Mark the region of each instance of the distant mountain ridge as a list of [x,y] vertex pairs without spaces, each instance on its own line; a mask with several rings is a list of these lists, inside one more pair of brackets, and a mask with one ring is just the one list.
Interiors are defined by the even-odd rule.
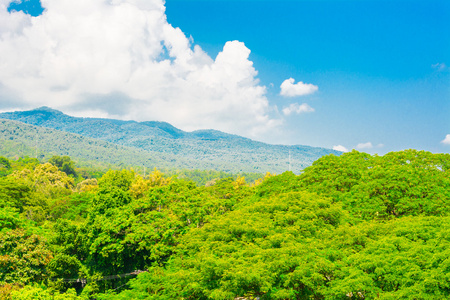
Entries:
[[[52,155],[67,155],[74,159],[79,167],[89,166],[100,169],[133,167],[137,170],[141,170],[145,167],[152,169],[156,167],[161,170],[167,171],[174,170],[185,170],[202,169],[207,170],[220,169],[224,169],[225,165],[221,165],[216,161],[209,162],[183,158],[169,153],[159,153],[110,143],[102,140],[85,137],[75,134],[44,127],[31,125],[17,121],[4,119],[0,119],[0,156],[11,158],[26,157],[24,156],[36,157],[43,161],[47,161]],[[238,165],[234,165],[230,172],[239,173]]]
[[[191,132],[186,132],[166,122],[154,121],[148,121],[142,122],[100,118],[87,118],[73,117],[65,114],[60,111],[45,106],[39,108],[27,111],[20,111],[0,113],[0,118],[14,120],[37,126],[41,126],[78,134],[85,133],[86,127],[103,125],[112,126],[116,129],[120,127],[123,131],[122,134],[137,133],[142,136],[149,136],[153,135],[168,138],[177,139],[181,138],[196,139],[218,139],[223,138],[230,139],[237,138],[246,139],[246,138],[211,129],[207,130],[198,130]],[[107,129],[100,132],[108,133]],[[136,128],[140,130],[134,132]]]
[[222,171],[262,172],[260,173],[270,172],[281,173],[289,169],[297,173],[322,156],[332,153],[338,155],[342,152],[329,149],[305,146],[290,146],[266,144],[236,135],[229,134],[215,130],[199,130],[191,132],[186,132],[177,128],[166,122],[149,121],[143,122],[96,118],[82,118],[69,116],[59,111],[46,107],[42,107],[32,110],[0,113],[0,119],[6,119],[13,120],[36,126],[50,128],[91,138],[102,140],[113,144],[140,149],[148,152],[165,154],[183,161],[198,161],[200,170],[203,165]]

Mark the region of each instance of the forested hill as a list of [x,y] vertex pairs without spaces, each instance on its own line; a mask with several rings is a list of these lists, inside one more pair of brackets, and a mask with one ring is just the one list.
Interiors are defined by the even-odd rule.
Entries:
[[[35,157],[42,161],[46,161],[54,155],[64,155],[69,156],[76,161],[78,166],[103,167],[102,169],[108,168],[112,166],[123,168],[131,166],[145,166],[152,169],[156,167],[160,169],[186,169],[200,167],[207,169],[213,168],[215,164],[193,160],[188,161],[169,153],[164,154],[113,144],[102,140],[84,137],[79,135],[65,132],[53,129],[30,125],[15,121],[10,120],[0,119],[0,155],[17,159],[20,157]],[[235,165],[233,167],[239,167]]]
[[[198,161],[213,165],[217,162],[231,166],[232,170],[228,170],[226,166],[213,166],[217,169],[223,171],[268,172],[282,173],[290,168],[296,173],[308,166],[320,157],[332,153],[339,156],[340,152],[329,149],[296,145],[298,146],[272,145],[233,135],[214,130],[201,130],[190,132],[183,131],[165,122],[147,122],[125,121],[109,119],[89,118],[79,118],[66,115],[59,111],[44,106],[35,110],[1,113],[0,118],[14,120],[33,125],[51,128],[109,142],[115,144],[142,149],[148,151],[173,155],[178,159],[185,159],[191,161]],[[289,166],[289,154],[291,158]]]

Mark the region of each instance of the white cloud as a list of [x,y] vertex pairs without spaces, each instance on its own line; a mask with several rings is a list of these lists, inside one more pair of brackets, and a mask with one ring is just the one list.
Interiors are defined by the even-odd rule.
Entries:
[[290,106],[283,108],[282,112],[287,116],[293,113],[299,114],[303,113],[314,112],[315,110],[307,104],[305,103],[301,104],[301,105],[297,103],[292,103],[294,104],[290,104]]
[[445,138],[443,138],[445,139],[441,141],[441,143],[446,145],[450,145],[450,134],[447,134]]
[[447,67],[445,63],[435,63],[437,64],[432,64],[432,68],[437,70],[438,71],[443,71],[447,69]]
[[34,18],[21,12],[7,13],[8,0],[0,0],[0,99],[14,95],[16,106],[0,102],[0,109],[17,108],[32,108],[45,105],[73,114],[141,120],[165,120],[185,130],[212,128],[254,137],[279,125],[281,120],[270,117],[271,108],[266,97],[266,87],[259,84],[257,72],[249,58],[250,51],[243,43],[236,41],[227,42],[216,58],[212,58],[182,32],[167,22],[163,0],[40,0],[45,10],[43,14]]
[[291,97],[302,96],[314,93],[318,90],[318,87],[312,84],[308,84],[301,82],[301,81],[296,84],[294,84],[295,80],[292,78],[288,78],[290,79],[287,79],[281,84],[280,89],[281,87],[280,95],[287,97]]
[[366,142],[368,143],[361,143],[356,146],[356,148],[361,150],[368,149],[372,149],[373,147],[372,143],[370,142]]
[[345,152],[349,152],[349,150],[345,147],[341,145],[336,145],[338,146],[333,146],[333,148],[331,149],[338,151]]

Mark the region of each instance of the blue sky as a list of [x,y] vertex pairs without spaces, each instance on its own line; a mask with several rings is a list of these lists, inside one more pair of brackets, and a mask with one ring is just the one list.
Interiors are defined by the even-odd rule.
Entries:
[[[436,152],[450,152],[450,119],[450,1],[408,1],[402,0],[380,1],[361,0],[357,1],[320,1],[196,0],[166,0],[165,7],[167,22],[174,28],[178,28],[187,38],[191,37],[190,49],[198,45],[210,59],[215,60],[218,54],[225,51],[224,45],[231,41],[241,41],[250,52],[248,58],[257,74],[253,76],[264,89],[263,94],[250,94],[257,99],[252,105],[242,107],[243,111],[259,106],[266,100],[265,111],[259,115],[241,115],[242,118],[264,120],[271,124],[266,131],[246,131],[245,126],[265,127],[262,123],[233,122],[240,125],[232,126],[216,119],[233,121],[233,109],[222,115],[210,110],[199,116],[187,109],[177,112],[178,119],[171,120],[169,112],[160,114],[162,119],[182,128],[210,127],[273,143],[299,144],[350,150],[354,148],[366,152],[383,154],[387,152],[411,148]],[[281,95],[281,83],[292,77],[294,84],[301,82],[315,86],[317,90],[286,96]],[[75,110],[77,101],[72,99],[71,106],[58,105],[63,111],[84,114],[101,113],[100,105],[84,112]],[[124,99],[136,99],[142,96],[128,93],[125,87],[120,93]],[[132,118],[133,114],[122,115],[109,112],[103,116]],[[118,101],[109,90],[101,91],[112,102]],[[41,13],[36,5],[27,12],[39,17]],[[234,51],[245,56],[242,46],[235,45]],[[190,125],[188,119],[201,119],[206,121]],[[33,103],[24,96],[24,108]],[[30,0],[21,5],[32,6],[34,1]],[[239,95],[248,91],[232,91]],[[186,114],[186,121],[177,123]],[[9,86],[0,80],[0,86]],[[238,60],[248,67],[247,61]],[[199,103],[199,110],[206,105]],[[10,8],[21,9],[13,4]],[[101,94],[95,90],[92,95]]]
[[450,152],[449,148],[439,143],[450,130],[450,79],[448,66],[444,71],[432,66],[436,64],[450,64],[450,1],[195,1],[167,0],[168,22],[181,28],[208,52],[213,55],[219,51],[223,41],[237,39],[245,42],[252,51],[251,57],[263,83],[268,86],[273,83],[270,94],[273,101],[290,101],[277,96],[279,85],[284,78],[290,77],[318,85],[320,92],[303,99],[316,109],[314,114],[294,116],[287,120],[289,130],[295,131],[293,143],[301,143],[306,139],[308,144],[327,146],[341,144],[350,149],[360,143],[384,144],[383,148],[366,150],[383,152],[411,148]]

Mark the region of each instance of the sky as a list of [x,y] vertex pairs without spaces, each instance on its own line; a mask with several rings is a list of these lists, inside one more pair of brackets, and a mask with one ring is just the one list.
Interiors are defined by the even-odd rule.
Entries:
[[34,0],[22,1],[0,0],[0,111],[22,110],[48,106],[70,115],[85,117],[102,117],[141,121],[165,121],[184,130],[215,129],[274,144],[307,145],[346,151],[355,150],[379,154],[406,149],[426,150],[435,153],[450,153],[450,1],[444,0],[313,0],[136,0]]

